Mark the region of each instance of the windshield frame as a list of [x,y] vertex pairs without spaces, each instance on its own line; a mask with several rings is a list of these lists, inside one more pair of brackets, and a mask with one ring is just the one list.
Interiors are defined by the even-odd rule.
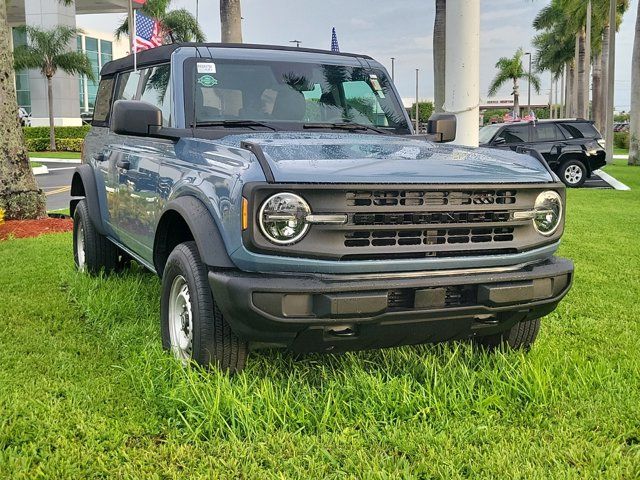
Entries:
[[[223,63],[227,62],[270,63],[299,63],[303,65],[327,65],[361,69],[369,75],[375,75],[386,82],[386,88],[385,93],[390,104],[397,113],[400,121],[397,125],[385,126],[372,125],[371,133],[375,133],[375,129],[383,130],[389,134],[407,135],[412,133],[412,127],[405,109],[396,90],[395,86],[384,68],[376,63],[372,64],[356,58],[353,63],[346,65],[342,62],[331,63],[323,59],[311,58],[302,60],[298,56],[290,59],[264,60],[236,58],[206,56],[200,57],[190,56],[184,60],[182,69],[183,73],[184,117],[186,128],[207,129],[228,129],[223,125],[208,126],[204,125],[194,125],[195,115],[195,107],[194,103],[196,66],[198,62],[203,62]],[[255,121],[266,124],[270,127],[261,127],[270,130],[272,127],[279,131],[305,131],[304,125],[308,123],[325,123],[323,122],[310,122],[304,119],[300,121],[266,119],[260,118],[241,117],[235,120]],[[327,131],[336,131],[333,122],[326,122]],[[248,126],[246,130],[260,130],[260,126]],[[237,126],[232,129],[236,131],[242,128]],[[350,130],[342,130],[347,134]]]

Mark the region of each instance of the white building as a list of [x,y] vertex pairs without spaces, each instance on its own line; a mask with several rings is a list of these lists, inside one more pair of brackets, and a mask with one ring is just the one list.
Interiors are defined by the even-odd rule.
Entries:
[[[75,4],[66,7],[56,0],[12,0],[7,5],[8,22],[11,27],[26,25],[49,29],[61,24],[82,29],[82,14],[113,13],[127,13],[128,0],[76,0]],[[97,89],[97,83],[58,71],[53,78],[54,106],[54,120],[56,125],[81,125],[80,113],[92,111]],[[46,81],[39,70],[30,70],[16,73],[16,87],[18,104],[32,114],[32,126],[48,125],[48,107]],[[96,77],[104,63],[112,59],[119,58],[128,54],[128,39],[115,40],[112,32],[101,32],[87,29],[70,47],[86,52],[93,66]],[[24,34],[14,28],[13,33],[13,44],[17,45],[25,42]]]

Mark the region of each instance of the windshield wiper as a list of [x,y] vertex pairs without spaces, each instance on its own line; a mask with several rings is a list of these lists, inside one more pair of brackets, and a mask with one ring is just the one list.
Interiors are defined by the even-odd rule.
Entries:
[[340,122],[336,123],[305,123],[303,126],[304,129],[340,129],[352,131],[364,130],[365,131],[373,131],[380,134],[387,134],[387,132],[377,128],[370,126],[362,124],[351,122]]
[[230,120],[208,121],[197,122],[195,127],[213,127],[217,126],[228,127],[262,127],[267,128],[273,131],[278,131],[278,129],[266,123],[250,120],[245,120],[240,119],[236,120]]

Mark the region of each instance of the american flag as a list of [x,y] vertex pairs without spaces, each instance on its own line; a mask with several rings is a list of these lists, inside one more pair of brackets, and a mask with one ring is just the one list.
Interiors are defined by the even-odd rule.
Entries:
[[136,10],[135,13],[135,38],[134,47],[136,52],[156,47],[162,45],[162,36],[160,32],[160,23]]
[[333,27],[332,30],[331,50],[333,52],[339,53],[340,51],[337,36],[335,27]]

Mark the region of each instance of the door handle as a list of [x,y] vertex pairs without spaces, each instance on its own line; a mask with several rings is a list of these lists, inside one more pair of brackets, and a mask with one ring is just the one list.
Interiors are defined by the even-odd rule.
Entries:
[[106,158],[104,153],[103,152],[99,152],[101,153],[98,153],[93,157],[95,161],[100,162],[106,161],[105,160]]
[[130,161],[126,160],[119,160],[115,163],[117,167],[122,169],[127,170],[130,168]]

